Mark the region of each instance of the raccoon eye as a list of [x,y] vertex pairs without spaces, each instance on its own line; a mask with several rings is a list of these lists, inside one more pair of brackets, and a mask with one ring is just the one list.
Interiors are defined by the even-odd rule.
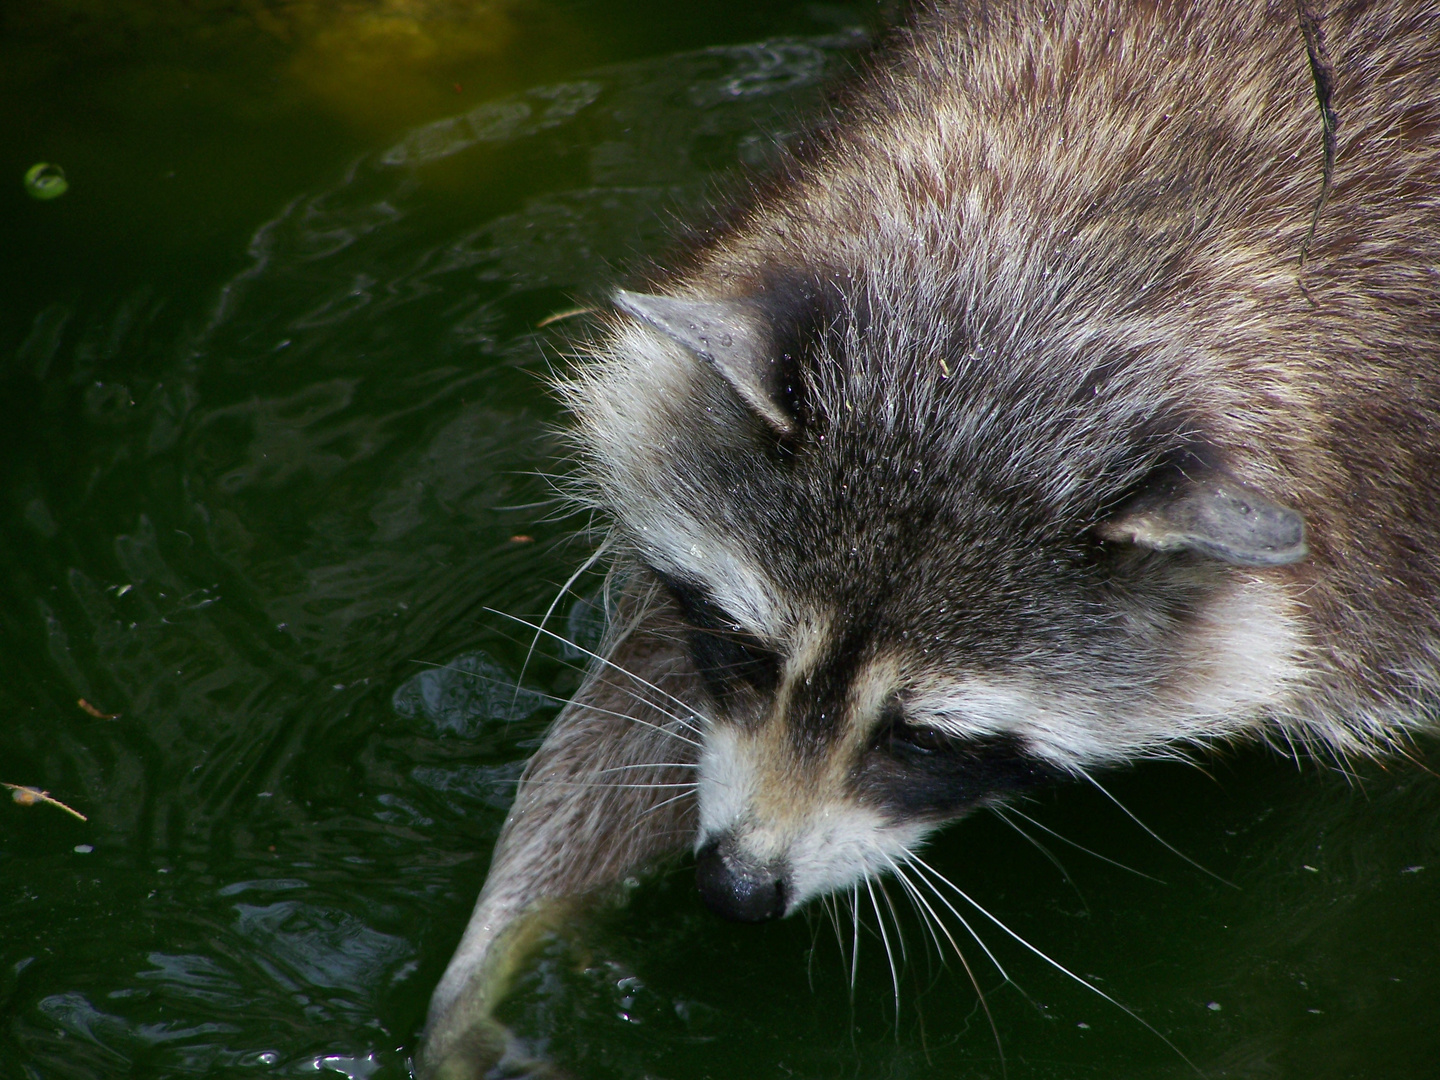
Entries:
[[688,623],[706,629],[718,629],[726,622],[720,609],[706,594],[703,589],[690,582],[651,568],[653,574],[677,605],[682,615]]
[[743,683],[765,692],[773,691],[779,680],[779,656],[726,613],[698,586],[657,571],[652,571],[674,600],[686,625],[692,661],[716,698],[727,697]]
[[871,743],[870,752],[861,759],[854,776],[858,790],[877,805],[889,808],[899,821],[923,815],[942,820],[1033,787],[1058,775],[1054,769],[1028,752],[1015,736],[1001,735],[966,737],[951,735],[935,728],[907,723],[898,708],[888,709]]
[[952,741],[949,737],[933,729],[905,723],[892,731],[892,742],[899,743],[917,751],[929,754],[938,753],[948,749]]
[[907,723],[897,707],[891,707],[882,716],[882,722],[874,746],[893,755],[928,756],[939,754],[953,747],[955,739],[933,728]]
[[721,632],[692,629],[689,635],[693,662],[715,696],[723,698],[736,690],[742,683],[766,693],[773,691],[778,684],[779,658],[741,632]]

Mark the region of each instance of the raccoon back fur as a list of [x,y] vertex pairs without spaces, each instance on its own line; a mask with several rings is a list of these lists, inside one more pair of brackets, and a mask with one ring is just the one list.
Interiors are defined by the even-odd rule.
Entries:
[[572,415],[580,497],[607,516],[618,616],[585,684],[557,721],[523,779],[472,922],[432,1002],[421,1072],[466,1077],[516,1049],[489,1015],[528,939],[569,901],[670,850],[694,850],[701,897],[721,916],[757,922],[898,866],[936,826],[1044,782],[1247,737],[1339,757],[1396,751],[1434,719],[1440,664],[1440,3],[1045,2],[996,0],[921,9],[768,179],[757,183],[670,268],[614,295],[614,315],[559,390]]

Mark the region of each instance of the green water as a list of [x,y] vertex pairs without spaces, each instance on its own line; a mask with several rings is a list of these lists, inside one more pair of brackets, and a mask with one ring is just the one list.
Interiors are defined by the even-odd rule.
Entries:
[[[546,650],[514,688],[528,638],[495,610],[536,617],[587,550],[576,521],[552,517],[541,472],[556,466],[543,373],[563,355],[563,327],[536,330],[545,317],[597,297],[637,260],[663,250],[669,220],[703,201],[717,171],[762,158],[853,54],[865,9],[815,4],[511,3],[60,3],[0,6],[0,430],[5,464],[0,521],[0,781],[43,788],[90,818],[84,824],[53,807],[0,802],[0,1077],[405,1075],[427,1001],[478,892],[519,766],[576,680],[577,651]],[[1056,861],[999,819],[978,818],[946,833],[930,861],[1015,933],[1138,1014],[1153,1030],[1048,964],[962,901],[938,914],[969,962],[991,1018],[943,934],[939,952],[899,888],[889,886],[906,946],[895,989],[867,897],[853,994],[848,911],[840,943],[825,912],[759,928],[723,925],[700,909],[685,866],[647,880],[537,955],[504,1012],[516,1029],[582,1078],[1161,1077],[1207,1077],[1440,1077],[1440,779],[1408,762],[1347,778],[1251,751],[1191,768],[1157,764],[1110,778],[1109,788],[1157,833],[1231,887],[1175,856],[1093,789],[1059,789],[1024,809],[1038,823],[1148,876],[1117,868],[1015,819]],[[71,188],[49,203],[27,199],[21,180],[41,160],[63,165]],[[589,635],[584,608],[561,623]]]

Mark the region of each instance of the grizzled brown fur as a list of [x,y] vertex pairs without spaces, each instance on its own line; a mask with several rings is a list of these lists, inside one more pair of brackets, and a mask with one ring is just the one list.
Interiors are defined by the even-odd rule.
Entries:
[[[902,864],[931,827],[1045,779],[1240,737],[1343,755],[1391,750],[1434,721],[1440,676],[1440,3],[1052,2],[940,4],[917,13],[785,162],[640,292],[619,292],[608,332],[560,389],[575,419],[579,496],[608,516],[624,601],[607,657],[561,717],[523,783],[470,929],[432,1005],[425,1068],[463,1076],[499,1044],[486,1019],[526,918],[672,847],[694,847],[705,901],[733,919],[768,918]],[[652,763],[627,775],[694,788],[615,789],[601,770]]]

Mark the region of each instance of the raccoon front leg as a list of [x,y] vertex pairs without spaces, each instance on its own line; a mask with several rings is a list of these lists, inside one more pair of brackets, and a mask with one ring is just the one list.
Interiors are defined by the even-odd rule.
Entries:
[[676,640],[674,616],[660,603],[631,596],[622,601],[619,622],[630,627],[615,631],[578,692],[561,713],[526,770],[496,846],[489,875],[460,944],[432,998],[419,1059],[419,1075],[426,1080],[476,1080],[498,1064],[532,1073],[546,1071],[542,1063],[524,1061],[523,1050],[493,1014],[520,965],[542,935],[559,924],[583,894],[617,881],[641,865],[691,844],[696,831],[693,781],[702,724],[685,703],[696,699],[697,681]]

